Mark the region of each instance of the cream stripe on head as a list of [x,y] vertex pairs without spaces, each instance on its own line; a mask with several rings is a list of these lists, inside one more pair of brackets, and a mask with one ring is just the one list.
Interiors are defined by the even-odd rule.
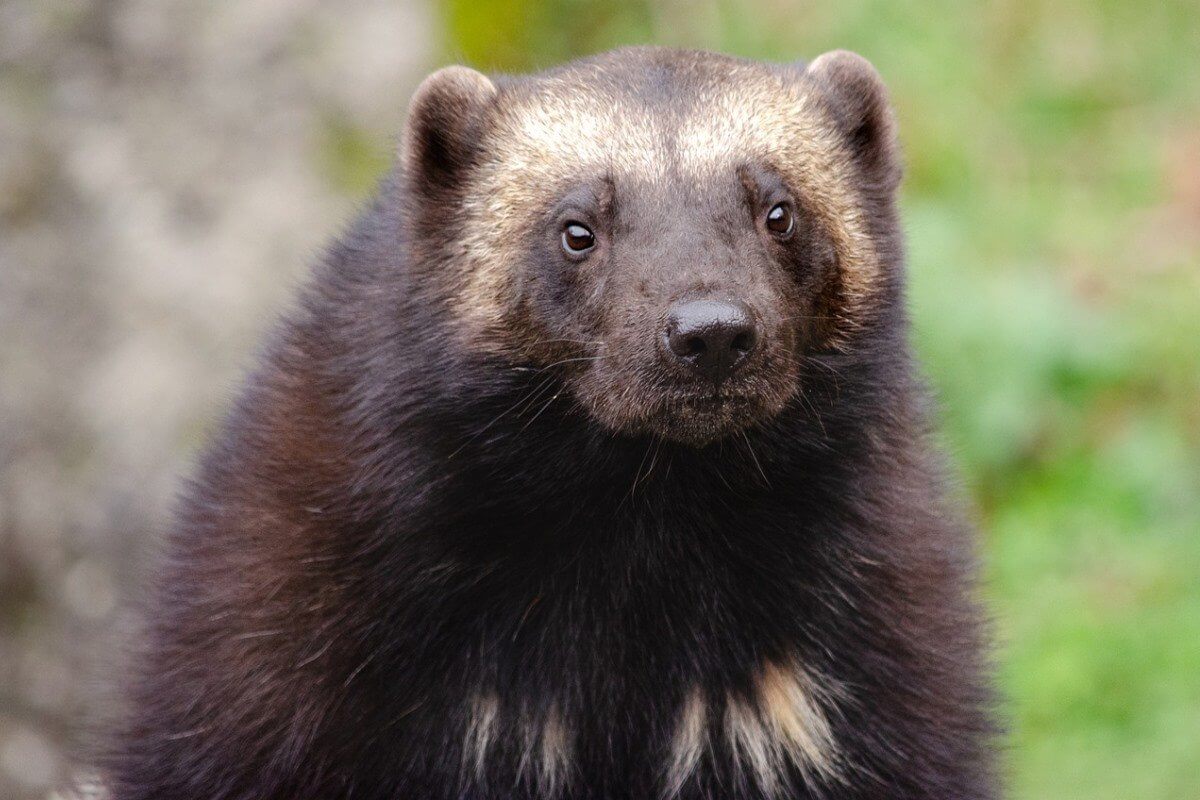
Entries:
[[465,204],[468,218],[457,262],[464,265],[458,307],[463,318],[492,335],[502,329],[522,257],[520,247],[548,207],[579,181],[607,176],[615,182],[619,194],[624,184],[649,185],[672,178],[700,188],[713,180],[736,180],[736,171],[745,164],[761,163],[778,169],[803,198],[832,236],[838,255],[844,289],[843,320],[851,325],[870,306],[881,268],[867,225],[851,158],[839,138],[836,124],[819,101],[814,84],[796,77],[785,78],[763,65],[732,61],[702,79],[689,82],[686,102],[668,111],[633,94],[603,90],[603,85],[577,74],[544,77],[533,91],[514,94],[501,93],[474,189]]

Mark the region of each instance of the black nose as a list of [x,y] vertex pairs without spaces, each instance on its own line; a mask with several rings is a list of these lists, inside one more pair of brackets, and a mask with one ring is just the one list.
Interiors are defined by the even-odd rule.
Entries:
[[758,342],[758,327],[751,309],[744,303],[737,301],[697,300],[675,305],[669,312],[666,335],[669,352],[677,359],[714,382],[719,382],[727,378],[745,361]]

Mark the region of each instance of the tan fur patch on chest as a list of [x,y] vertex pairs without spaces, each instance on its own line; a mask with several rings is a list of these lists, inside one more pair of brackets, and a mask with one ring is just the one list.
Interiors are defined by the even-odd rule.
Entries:
[[572,760],[573,742],[569,729],[557,706],[551,706],[544,714],[536,714],[528,709],[503,709],[499,697],[493,692],[477,694],[470,702],[469,723],[464,740],[462,768],[466,779],[482,783],[485,779],[488,760],[496,751],[501,731],[509,732],[514,724],[517,738],[521,746],[518,767],[518,779],[536,786],[543,797],[556,797],[563,785]]
[[712,753],[711,737],[722,736],[727,749],[736,759],[735,769],[753,779],[768,794],[776,794],[785,784],[785,777],[793,768],[806,778],[833,777],[837,774],[836,743],[827,717],[818,699],[819,689],[809,676],[794,663],[766,662],[754,679],[752,697],[743,697],[731,692],[726,694],[723,717],[715,720],[699,689],[693,689],[681,709],[665,773],[663,799],[676,797],[690,778],[696,773],[706,752]]
[[[776,794],[786,786],[786,776],[794,770],[806,778],[837,778],[838,755],[833,733],[820,698],[830,696],[831,690],[818,684],[794,662],[766,662],[755,676],[750,697],[729,691],[715,709],[696,686],[689,692],[679,710],[663,774],[661,799],[676,798],[708,757],[712,759],[718,738],[726,745],[720,751],[732,754],[736,771],[751,779],[768,794]],[[501,736],[514,736],[519,745],[518,780],[537,786],[543,797],[556,797],[565,787],[575,753],[575,744],[571,728],[556,705],[539,715],[522,708],[505,709],[494,692],[476,694],[469,702],[469,721],[463,743],[463,773],[468,782],[484,783],[489,762],[497,753]]]

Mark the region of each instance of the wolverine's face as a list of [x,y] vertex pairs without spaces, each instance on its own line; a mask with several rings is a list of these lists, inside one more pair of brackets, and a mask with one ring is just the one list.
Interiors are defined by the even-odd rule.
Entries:
[[525,328],[531,357],[545,364],[558,362],[577,399],[603,424],[626,433],[649,432],[692,443],[706,442],[777,414],[797,390],[797,366],[806,346],[814,344],[814,324],[824,311],[823,297],[831,290],[836,256],[827,234],[781,176],[767,164],[731,162],[703,176],[678,167],[653,176],[614,173],[581,165],[574,183],[538,213],[524,240],[528,248],[520,256]]
[[[463,223],[447,253],[445,267],[454,276],[451,303],[469,344],[559,375],[587,413],[615,432],[656,435],[691,444],[704,444],[780,414],[800,391],[800,365],[810,352],[832,346],[856,324],[879,278],[879,258],[865,222],[866,192],[893,192],[894,177],[875,187],[855,148],[891,133],[886,104],[874,96],[856,98],[869,106],[846,127],[834,77],[850,55],[804,69],[756,64],[705,54],[643,50],[625,51],[498,87],[479,74],[456,68],[448,78],[464,114],[477,120],[458,143],[444,134],[452,115],[433,120],[433,128],[410,133],[408,163],[441,168],[447,190],[431,199],[460,209]],[[436,87],[417,97],[415,116],[446,108],[446,96],[427,98]]]

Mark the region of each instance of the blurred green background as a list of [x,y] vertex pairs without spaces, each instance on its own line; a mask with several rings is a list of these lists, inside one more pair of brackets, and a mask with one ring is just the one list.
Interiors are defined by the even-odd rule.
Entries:
[[851,48],[871,58],[891,87],[909,167],[903,192],[916,342],[941,405],[942,430],[981,522],[986,596],[998,633],[997,661],[1009,729],[1003,761],[1009,796],[1026,800],[1195,800],[1200,797],[1200,10],[1194,0],[996,0],[984,3],[559,0],[344,0],[335,6],[315,0],[108,0],[0,0],[0,797],[39,798],[70,771],[69,744],[99,704],[96,677],[143,552],[167,523],[171,495],[263,332],[324,242],[341,228],[387,166],[409,93],[427,71],[454,60],[486,70],[526,71],[620,44],[653,43],[710,48],[767,59],[808,59],[830,48]]

